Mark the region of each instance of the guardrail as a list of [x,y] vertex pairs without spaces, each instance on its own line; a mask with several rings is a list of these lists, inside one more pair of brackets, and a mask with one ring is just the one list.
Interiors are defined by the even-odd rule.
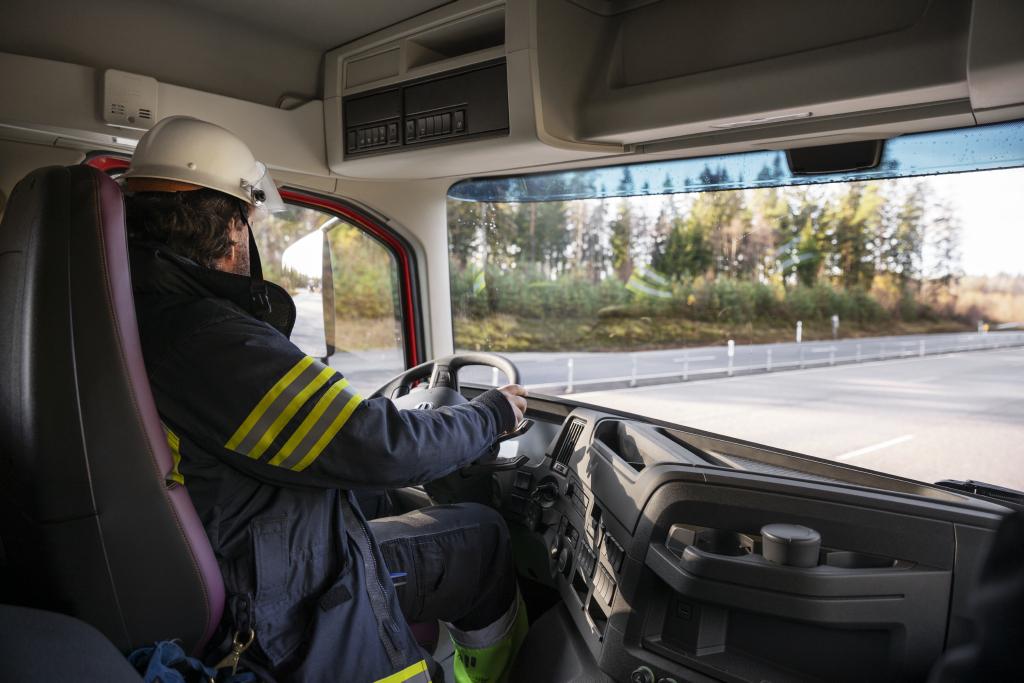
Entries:
[[[958,335],[951,346],[946,338],[929,347],[927,340],[869,342],[868,346],[879,345],[877,353],[864,353],[865,342],[855,343],[853,355],[836,355],[837,350],[849,349],[850,343],[825,345],[806,342],[800,345],[798,361],[773,361],[771,349],[766,349],[765,362],[734,367],[732,355],[727,356],[728,366],[690,370],[689,363],[710,360],[713,356],[690,356],[683,350],[683,369],[679,371],[645,374],[637,374],[637,355],[631,354],[631,375],[585,379],[573,379],[574,358],[567,359],[567,381],[532,384],[527,385],[528,390],[542,392],[546,391],[568,394],[580,392],[694,381],[746,375],[869,362],[880,362],[918,357],[945,355],[1024,346],[1024,333],[1010,334],[991,334],[983,333]],[[827,357],[806,357],[805,349],[812,345],[811,354],[828,353]]]

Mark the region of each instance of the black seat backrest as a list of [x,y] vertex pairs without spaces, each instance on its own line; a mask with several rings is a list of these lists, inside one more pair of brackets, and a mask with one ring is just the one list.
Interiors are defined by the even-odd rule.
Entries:
[[165,485],[173,461],[150,393],[137,332],[126,245],[123,200],[118,185],[101,171],[84,166],[42,168],[28,175],[13,189],[0,228],[0,533],[8,558],[23,579],[24,604],[70,614],[96,627],[124,652],[161,640],[180,639],[186,652],[198,652],[211,636],[223,612],[224,588],[212,549],[184,487]]

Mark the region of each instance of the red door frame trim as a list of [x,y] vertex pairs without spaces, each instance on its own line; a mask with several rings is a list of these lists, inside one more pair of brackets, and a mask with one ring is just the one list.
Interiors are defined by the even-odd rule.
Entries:
[[[343,218],[369,233],[389,246],[399,262],[405,307],[405,323],[410,367],[418,366],[419,362],[412,278],[408,252],[404,244],[388,231],[374,221],[345,205],[325,198],[307,195],[293,190],[280,190],[282,199],[305,205],[324,209]],[[96,156],[85,163],[104,172],[126,168],[131,164],[127,158],[113,156]]]

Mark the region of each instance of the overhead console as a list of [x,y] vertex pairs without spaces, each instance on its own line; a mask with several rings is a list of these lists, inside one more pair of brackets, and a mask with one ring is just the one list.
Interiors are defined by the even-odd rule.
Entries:
[[[675,156],[811,146],[887,138],[904,133],[972,125],[1024,116],[1024,93],[1020,83],[1024,44],[1009,38],[1009,30],[1024,30],[1024,5],[993,0],[895,0],[873,4],[787,0],[750,3],[739,0],[663,0],[643,3],[626,0],[557,0],[537,4],[537,46],[541,94],[546,112],[559,110],[564,136],[583,141],[610,141],[634,145],[644,154]],[[565,40],[566,26],[576,26],[577,40]]]
[[[910,133],[1024,118],[1024,88],[1020,76],[1024,61],[1024,4],[993,0],[894,0],[869,4],[799,0],[771,0],[754,4],[740,0],[458,0],[327,53],[325,65],[325,120],[330,170],[352,178],[410,178],[473,175],[585,163],[613,163],[614,157],[683,157],[748,151],[846,145]],[[460,143],[457,156],[446,146]],[[457,115],[466,128],[457,130]]]
[[[497,478],[495,492],[514,532],[525,527],[538,539],[536,552],[520,545],[521,572],[557,586],[587,656],[578,666],[596,665],[613,680],[646,683],[675,680],[766,681],[885,681],[924,680],[941,651],[966,639],[972,627],[966,601],[984,546],[1006,509],[916,483],[821,460],[797,456],[681,428],[637,421],[579,406],[566,417],[556,433],[544,432],[549,442],[544,457],[532,456],[529,465]],[[549,652],[516,664],[533,673],[550,665]]]
[[[582,144],[554,139],[538,126],[534,52],[530,46],[531,21],[530,0],[515,0],[507,5],[503,0],[457,0],[327,53],[325,60],[324,115],[329,168],[335,173],[352,178],[418,178],[485,173],[510,168],[572,161],[623,153],[623,146],[612,143]],[[449,152],[449,145],[460,145],[458,155]]]
[[398,151],[405,149],[450,144],[488,137],[508,135],[509,129],[506,65],[503,58],[497,63],[471,67],[377,91],[343,98],[343,118],[346,137],[345,158],[349,159]]

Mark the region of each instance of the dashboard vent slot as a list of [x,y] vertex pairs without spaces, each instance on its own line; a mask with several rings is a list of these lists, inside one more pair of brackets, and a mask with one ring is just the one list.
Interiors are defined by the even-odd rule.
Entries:
[[556,462],[566,466],[576,448],[577,443],[585,426],[584,420],[574,418],[570,423],[566,430],[561,442],[558,447],[556,454]]

